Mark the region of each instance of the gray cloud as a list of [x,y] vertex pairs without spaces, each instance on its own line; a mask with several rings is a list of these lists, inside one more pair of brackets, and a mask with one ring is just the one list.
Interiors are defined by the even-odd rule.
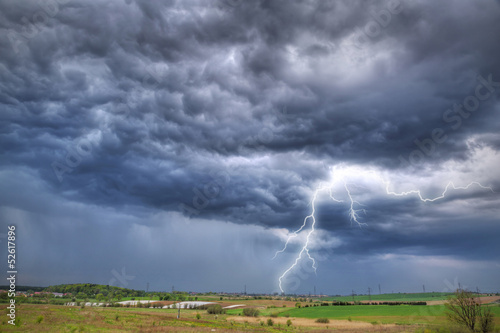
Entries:
[[[243,262],[241,272],[255,271],[262,262],[262,276],[251,276],[260,283],[257,291],[274,291],[280,270],[266,261],[283,243],[276,230],[296,230],[310,210],[311,193],[320,182],[330,181],[332,166],[357,166],[379,170],[403,192],[408,184],[425,187],[431,197],[451,180],[462,186],[474,180],[493,187],[495,193],[478,189],[457,193],[438,203],[426,204],[415,198],[388,198],[381,189],[354,190],[365,206],[367,227],[361,230],[350,224],[346,204],[320,203],[320,229],[343,240],[333,251],[341,258],[395,254],[444,257],[471,263],[498,259],[498,168],[498,99],[500,87],[487,88],[478,76],[500,83],[498,32],[498,2],[439,2],[376,1],[370,4],[360,1],[295,2],[273,1],[178,1],[82,2],[74,0],[55,2],[43,9],[36,1],[2,3],[0,31],[0,79],[2,175],[2,220],[21,225],[25,233],[47,239],[46,260],[26,262],[26,284],[47,284],[77,279],[78,274],[88,280],[107,280],[110,270],[125,267],[138,276],[141,260],[135,255],[124,261],[129,250],[121,242],[140,225],[145,235],[156,231],[170,241],[164,246],[157,238],[153,252],[175,251],[177,245],[190,246],[189,233],[219,235],[220,246],[213,249],[216,254],[226,253],[222,246],[236,246],[232,234],[250,232],[235,253],[257,246],[259,254]],[[212,259],[197,254],[201,247],[193,246],[180,257],[193,265],[168,260],[178,269],[172,279],[178,281],[205,267],[211,282],[186,280],[185,288],[237,288],[246,278],[234,277],[234,284],[225,285],[223,264],[216,271],[198,261]],[[465,116],[453,111],[455,103],[467,103],[468,96],[476,96],[479,84],[481,93],[491,93]],[[86,259],[75,250],[62,251],[77,243],[91,257],[104,250],[105,239],[111,249],[92,267],[81,264]],[[56,262],[72,262],[53,274],[40,275],[42,263]],[[148,274],[163,275],[160,257],[151,257],[157,267]],[[24,249],[26,257],[40,251],[41,242]],[[433,130],[439,129],[447,137],[437,144]],[[178,219],[177,238],[166,235]],[[211,225],[193,231],[189,223]],[[77,272],[72,264],[88,268],[88,273]],[[445,277],[433,276],[437,289]],[[94,241],[87,249],[81,235]],[[285,268],[291,251],[278,264]],[[485,279],[489,289],[499,287]],[[332,286],[323,291],[338,292]],[[134,286],[141,287],[138,277]]]

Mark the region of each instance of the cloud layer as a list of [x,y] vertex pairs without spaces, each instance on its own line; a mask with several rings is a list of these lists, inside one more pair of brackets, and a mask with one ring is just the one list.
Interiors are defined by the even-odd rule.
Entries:
[[[45,284],[82,281],[106,282],[125,266],[136,278],[129,283],[140,289],[148,280],[159,290],[167,290],[172,283],[184,288],[234,290],[254,280],[254,291],[276,291],[276,279],[292,260],[298,244],[271,263],[273,252],[280,249],[287,234],[299,227],[310,210],[311,194],[320,183],[329,181],[339,172],[344,172],[355,196],[364,206],[366,228],[360,229],[350,223],[346,204],[320,199],[315,252],[325,257],[317,276],[301,277],[295,292],[309,292],[311,282],[320,286],[324,292],[339,293],[366,286],[367,280],[350,287],[349,278],[334,286],[327,283],[330,275],[355,275],[361,266],[380,280],[410,291],[426,281],[437,290],[457,276],[491,291],[498,289],[499,184],[499,105],[500,77],[498,32],[500,8],[496,2],[439,2],[380,1],[369,4],[361,1],[183,1],[152,3],[146,1],[86,2],[71,0],[39,5],[37,1],[2,3],[0,34],[0,85],[2,166],[0,172],[3,186],[0,215],[6,224],[13,223],[32,238],[23,245],[25,284]],[[438,202],[423,203],[416,197],[389,197],[378,177],[390,182],[394,192],[418,188],[429,197],[439,195],[450,180],[461,187],[474,180],[493,188],[494,193],[475,186],[466,191],[450,191],[450,196]],[[448,262],[441,271],[404,283],[393,282],[407,273],[394,267],[402,261],[414,272],[431,262]],[[387,276],[362,264],[367,257],[395,273]],[[481,277],[464,273],[479,264]],[[57,263],[58,268],[47,272],[43,267]],[[150,258],[151,264],[143,268],[144,257]]]

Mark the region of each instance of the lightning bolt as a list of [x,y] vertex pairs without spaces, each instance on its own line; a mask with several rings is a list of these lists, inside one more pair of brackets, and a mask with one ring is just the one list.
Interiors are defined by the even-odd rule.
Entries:
[[450,187],[456,190],[468,190],[471,186],[475,185],[481,188],[490,190],[493,194],[494,192],[491,187],[485,186],[477,182],[472,182],[465,186],[459,187],[455,186],[453,182],[449,182],[446,186],[441,195],[434,198],[424,198],[422,195],[420,190],[412,190],[405,192],[397,193],[389,190],[390,184],[389,182],[385,182],[386,186],[386,193],[390,195],[399,196],[405,196],[413,194],[417,195],[421,201],[426,202],[433,202],[445,198],[447,192]]
[[[333,181],[326,185],[322,184],[313,192],[311,203],[311,213],[304,218],[302,225],[288,236],[283,248],[275,253],[273,260],[281,253],[285,252],[291,240],[297,237],[301,231],[305,230],[310,223],[310,228],[306,236],[304,243],[293,264],[287,269],[283,273],[278,279],[280,292],[285,293],[282,285],[283,280],[297,265],[304,256],[311,261],[315,274],[317,269],[315,259],[310,255],[309,248],[309,244],[311,237],[315,231],[316,219],[315,215],[316,211],[316,202],[318,197],[321,192],[327,192],[331,200],[337,203],[345,202],[334,197],[333,192],[333,187],[337,182],[334,176]],[[457,190],[466,190],[475,185],[483,189],[487,189],[494,193],[492,188],[481,184],[477,182],[472,182],[465,186],[456,186],[453,182],[449,182],[444,189],[441,195],[432,198],[427,198],[422,195],[421,190],[412,190],[404,192],[395,192],[390,190],[390,182],[384,180],[380,175],[375,175],[385,186],[385,191],[387,195],[391,195],[399,197],[412,195],[416,195],[422,202],[433,202],[444,198],[450,189]],[[361,208],[362,204],[354,199],[348,184],[343,176],[340,176],[339,179],[342,183],[349,205],[348,214],[350,221],[360,227],[368,225],[360,221],[360,213],[366,214],[366,210]]]

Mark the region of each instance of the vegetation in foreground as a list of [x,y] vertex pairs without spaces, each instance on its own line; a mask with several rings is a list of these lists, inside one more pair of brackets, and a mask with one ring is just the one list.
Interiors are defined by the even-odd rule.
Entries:
[[[348,330],[336,329],[336,331],[363,332],[373,332],[382,330],[386,332],[423,332],[427,333],[436,332],[467,332],[458,328],[446,328],[451,327],[446,320],[444,305],[439,308],[441,312],[434,313],[434,319],[429,319],[429,315],[407,312],[407,309],[424,307],[400,306],[386,306],[393,311],[392,316],[386,316],[387,313],[373,312],[368,311],[383,309],[383,306],[318,307],[290,309],[285,308],[269,309],[278,315],[269,317],[257,314],[257,317],[251,316],[224,314],[209,314],[207,310],[181,310],[181,318],[177,320],[177,309],[123,308],[81,307],[72,307],[64,306],[23,304],[17,308],[18,319],[17,326],[9,325],[5,319],[1,322],[0,331],[5,332],[17,331],[32,332],[138,332],[211,332],[212,328],[219,332],[258,331],[262,332],[305,331],[318,331],[318,326],[331,329],[339,319],[343,322],[355,324],[363,321],[369,324],[369,330],[365,327],[360,330]],[[366,313],[335,313],[326,311],[330,310],[357,309]],[[497,322],[500,314],[500,307],[496,306],[491,308]],[[311,319],[300,319],[304,316]],[[1,311],[5,312],[4,304]]]
[[[181,319],[177,318],[178,309],[160,309],[162,305],[185,300],[194,300],[199,297],[180,292],[171,293],[148,293],[143,296],[132,290],[122,290],[100,285],[82,284],[55,286],[54,290],[71,291],[72,293],[56,299],[45,293],[35,297],[16,297],[16,326],[8,324],[7,317],[0,321],[0,331],[51,332],[168,332],[213,332],[238,332],[242,331],[281,332],[334,330],[340,332],[417,332],[421,333],[500,332],[500,304],[480,305],[476,295],[462,290],[450,295],[446,304],[436,305],[424,305],[423,299],[431,297],[435,299],[445,296],[438,293],[415,294],[410,298],[394,298],[394,294],[377,300],[391,304],[368,305],[357,302],[344,306],[346,302],[337,299],[328,301],[309,298],[286,296],[206,295],[202,296],[220,304],[203,306],[197,309],[181,309]],[[77,296],[85,297],[85,301],[122,298],[137,299],[144,297],[163,301],[158,303],[118,307],[86,307],[82,301],[80,306],[62,306],[66,301],[81,298]],[[245,304],[245,308],[227,309],[222,307],[233,304]],[[0,305],[0,311],[6,311],[6,305]],[[107,305],[120,306],[112,301]],[[148,308],[157,304],[159,308]]]

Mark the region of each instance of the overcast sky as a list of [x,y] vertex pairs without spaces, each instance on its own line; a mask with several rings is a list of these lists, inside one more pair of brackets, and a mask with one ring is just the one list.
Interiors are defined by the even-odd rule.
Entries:
[[[1,1],[0,6],[0,141],[1,149],[0,184],[1,255],[5,258],[7,225],[17,226],[18,284],[44,286],[63,283],[98,283],[140,289],[165,290],[226,291],[279,292],[278,278],[291,266],[305,242],[313,219],[274,260],[273,256],[315,207],[316,224],[307,248],[318,266],[315,274],[305,257],[282,279],[285,293],[322,292],[332,294],[379,292],[413,292],[422,290],[451,291],[458,286],[500,292],[500,133],[500,42],[500,3],[496,1],[253,1],[231,0],[205,1],[50,1],[42,8],[37,1]],[[451,180],[457,188],[449,186],[444,198],[426,203],[415,193],[397,197],[400,192],[419,190],[422,198],[438,198]],[[314,207],[311,201],[318,186],[330,187],[334,202],[327,191],[319,191]],[[350,219],[350,197],[362,227]]]

